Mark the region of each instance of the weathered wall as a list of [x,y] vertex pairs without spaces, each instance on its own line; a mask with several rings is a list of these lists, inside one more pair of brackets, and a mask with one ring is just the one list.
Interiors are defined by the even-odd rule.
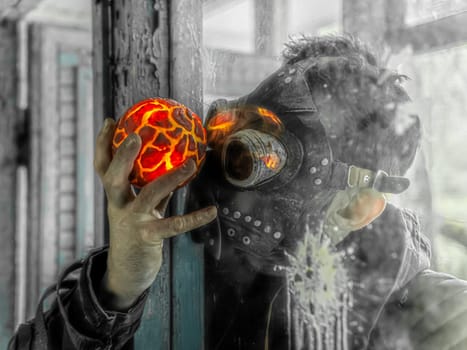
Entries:
[[15,22],[4,20],[0,24],[0,152],[0,239],[2,243],[0,247],[0,348],[5,349],[13,327],[14,303],[14,263],[15,241],[15,214],[16,162],[17,153],[15,138],[15,127],[19,118],[16,104],[17,76],[16,72],[17,50],[17,34]]
[[113,1],[112,14],[112,43],[113,69],[111,73],[115,112],[114,117],[118,118],[134,103],[145,98],[157,96],[169,97],[169,53],[168,38],[169,34],[168,17],[168,11],[169,1],[163,0],[132,2],[126,2],[122,0]]

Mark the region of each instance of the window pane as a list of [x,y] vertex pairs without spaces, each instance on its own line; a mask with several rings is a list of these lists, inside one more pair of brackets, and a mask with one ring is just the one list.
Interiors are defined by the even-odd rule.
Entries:
[[406,24],[411,26],[432,21],[462,12],[467,10],[467,2],[464,0],[407,0],[407,6]]
[[415,55],[401,68],[412,78],[407,85],[412,98],[422,117],[425,132],[424,139],[424,151],[427,156],[427,167],[429,172],[434,218],[432,225],[436,260],[438,269],[467,278],[467,246],[463,246],[461,242],[467,242],[467,160],[464,155],[467,144],[467,126],[465,119],[467,108],[467,102],[464,97],[467,93],[467,70],[464,63],[467,59],[467,44],[461,46]]
[[[384,8],[372,1],[345,2],[337,0],[256,0],[250,1],[205,1],[203,60],[205,113],[214,100],[225,98],[230,101],[218,101],[205,124],[215,137],[210,149],[213,162],[205,163],[212,174],[203,179],[212,190],[206,197],[214,198],[219,208],[219,221],[201,234],[206,246],[206,283],[205,310],[208,348],[273,349],[364,348],[369,335],[366,322],[372,317],[369,304],[383,305],[430,265],[429,245],[421,233],[430,239],[434,254],[431,268],[467,278],[467,161],[462,150],[466,149],[467,72],[463,64],[467,59],[467,45],[440,49],[434,40],[430,52],[418,52],[410,45],[402,49],[388,39],[386,30],[395,31],[467,10],[465,1],[408,1],[407,11],[391,2]],[[375,51],[377,58],[362,53],[353,40],[341,42],[332,35],[315,46],[294,46],[295,60],[284,64],[281,53],[289,36],[299,43],[303,35],[314,36],[347,32],[350,28]],[[362,191],[347,192],[349,181],[370,181],[372,168],[382,183],[406,182],[398,176],[410,178],[410,187],[401,194],[384,186],[369,210],[360,210]],[[265,175],[254,172],[264,163],[269,170],[279,163],[281,169],[296,166],[299,175],[285,183],[264,182],[265,186],[238,188]],[[360,174],[353,177],[344,172],[347,183],[331,194],[322,208],[312,207],[324,198],[330,182],[321,172],[329,165],[334,167],[328,174],[336,175],[344,162]],[[300,157],[300,149],[292,146],[286,132],[293,134],[303,148],[303,163],[292,163]],[[297,86],[297,71],[308,64],[312,67],[303,75],[305,84]],[[360,222],[354,218],[363,212],[377,214]],[[329,243],[335,232],[343,232],[342,241]],[[432,29],[416,39],[424,42],[438,27]],[[317,199],[301,207],[303,197]],[[322,186],[317,197],[313,197],[313,186]],[[462,35],[463,31],[444,27],[448,32]],[[269,171],[264,178],[281,179],[282,173],[275,177]],[[423,130],[419,150],[419,121]],[[322,155],[320,145],[333,152]],[[387,180],[381,169],[395,177]],[[280,260],[280,253],[285,253],[287,264]],[[404,87],[414,103],[408,103]],[[407,82],[396,72],[411,77]],[[326,216],[330,207],[337,215]],[[289,157],[285,163],[281,158],[282,153]]]

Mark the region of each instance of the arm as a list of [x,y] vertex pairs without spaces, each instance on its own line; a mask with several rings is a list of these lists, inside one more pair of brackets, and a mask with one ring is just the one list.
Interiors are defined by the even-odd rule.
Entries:
[[405,348],[413,350],[462,350],[467,349],[467,282],[447,274],[426,270],[419,274],[396,294],[392,302],[388,304],[382,317],[379,322],[379,329],[375,335],[372,349],[394,349]]
[[406,322],[410,331],[410,335],[414,349],[433,350],[455,350],[467,349],[467,282],[459,279],[447,274],[426,270],[418,275],[415,280],[410,283],[408,290],[408,294]]
[[[147,293],[143,293],[127,312],[119,312],[104,309],[97,299],[96,287],[102,279],[105,272],[108,248],[104,247],[91,252],[87,258],[76,262],[67,268],[58,279],[57,284],[50,287],[44,292],[37,308],[35,318],[25,324],[21,325],[9,345],[9,350],[38,349],[117,349],[128,350],[132,349],[132,337],[139,325]],[[43,304],[47,297],[55,294],[56,299],[48,311],[44,312]],[[79,270],[79,277],[71,277],[73,272]]]
[[91,255],[84,261],[75,265],[82,270],[77,280],[63,281],[65,274],[59,279],[57,288],[51,288],[49,292],[54,293],[57,299],[56,303],[43,315],[41,302],[35,319],[20,327],[10,343],[9,350],[40,349],[47,343],[51,349],[132,349],[131,340],[139,325],[144,306],[147,290],[154,281],[162,263],[162,250],[163,240],[206,224],[217,216],[216,207],[209,207],[183,216],[165,217],[165,211],[172,192],[181,184],[185,183],[194,175],[196,168],[194,162],[189,161],[180,167],[146,185],[137,196],[132,192],[128,178],[133,166],[134,161],[141,147],[141,139],[136,134],[128,137],[112,159],[111,150],[111,142],[115,127],[114,121],[108,118],[97,139],[94,163],[96,171],[101,179],[107,196],[110,239],[109,247]]

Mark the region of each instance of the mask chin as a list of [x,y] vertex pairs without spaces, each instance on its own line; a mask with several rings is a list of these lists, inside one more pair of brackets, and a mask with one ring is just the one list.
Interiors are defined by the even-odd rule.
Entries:
[[306,231],[306,227],[310,228],[310,232],[318,234],[322,228],[323,209],[329,200],[330,194],[321,193],[309,198],[304,194],[311,193],[302,187],[302,191],[292,190],[286,185],[274,190],[267,190],[267,188],[244,190],[235,187],[227,182],[222,175],[218,162],[211,152],[207,156],[206,162],[198,177],[190,185],[190,192],[187,209],[191,212],[209,205],[216,205],[218,209],[218,217],[211,223],[192,232],[193,239],[197,242],[204,242],[207,253],[221,264],[225,266],[237,267],[246,262],[250,270],[276,275],[282,274],[287,262],[286,251],[293,254],[297,242],[301,240]]

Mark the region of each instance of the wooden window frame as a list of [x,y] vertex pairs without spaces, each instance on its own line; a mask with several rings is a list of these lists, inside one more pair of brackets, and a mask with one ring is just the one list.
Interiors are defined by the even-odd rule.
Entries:
[[[125,2],[120,0],[110,2],[100,1],[93,2],[93,19],[95,91],[94,99],[96,115],[95,125],[96,131],[100,128],[105,117],[118,118],[133,104],[140,100],[151,97],[170,97],[187,105],[201,116],[203,91],[201,62],[202,0],[154,0],[147,2]],[[135,339],[135,349],[204,349],[204,283],[203,246],[193,243],[189,234],[170,239],[163,247],[163,263],[156,280],[151,289],[141,324]],[[174,197],[172,214],[181,214],[184,210],[184,204],[187,193],[180,189]],[[104,235],[108,240],[108,232]]]
[[398,5],[393,2],[389,2],[388,13],[387,18],[390,18],[390,25],[386,33],[386,38],[389,45],[396,50],[410,45],[413,49],[414,53],[418,53],[456,45],[467,42],[467,26],[464,25],[467,23],[467,11],[462,12],[444,17],[433,21],[411,26],[405,24],[404,14],[398,9],[393,8]]

